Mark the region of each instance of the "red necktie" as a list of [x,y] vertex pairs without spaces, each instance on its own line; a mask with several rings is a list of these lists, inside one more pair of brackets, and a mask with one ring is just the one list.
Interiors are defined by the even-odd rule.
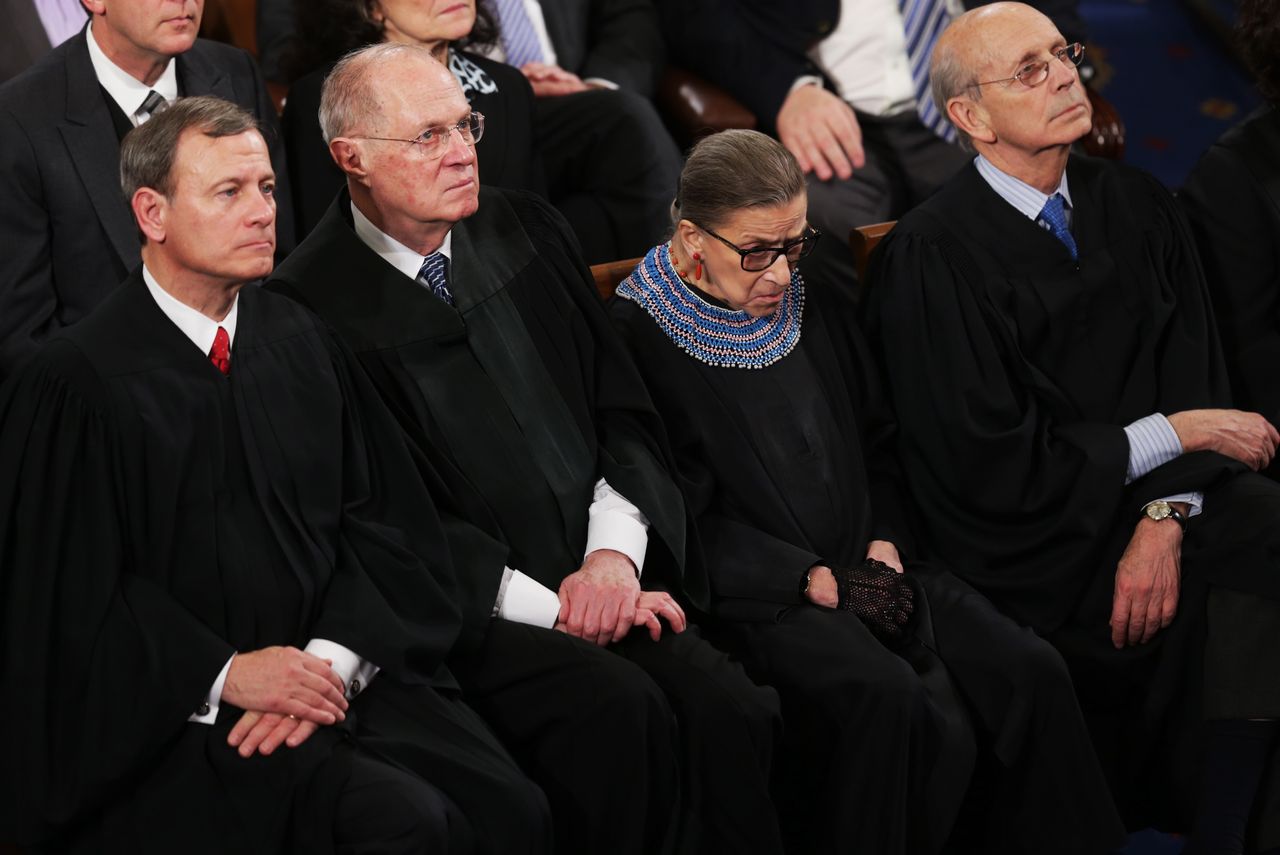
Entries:
[[225,375],[229,375],[230,367],[230,353],[229,336],[225,329],[219,325],[209,356],[212,363]]

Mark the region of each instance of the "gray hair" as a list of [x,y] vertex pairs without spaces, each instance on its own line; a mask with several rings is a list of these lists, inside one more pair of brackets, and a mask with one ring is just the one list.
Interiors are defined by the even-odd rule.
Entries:
[[972,151],[973,147],[969,136],[953,122],[947,109],[948,100],[968,91],[975,102],[981,99],[981,89],[978,85],[978,79],[974,70],[965,66],[958,50],[950,43],[939,42],[932,55],[930,71],[930,87],[932,99],[937,110],[956,129],[961,145]]
[[764,134],[749,130],[727,130],[705,137],[694,146],[682,171],[672,209],[673,225],[684,219],[706,228],[716,228],[740,210],[785,205],[805,192],[804,175],[793,155],[779,142]]
[[364,124],[372,117],[380,114],[381,104],[378,87],[371,72],[374,67],[408,56],[417,56],[439,64],[428,48],[417,44],[383,42],[355,50],[342,57],[327,76],[323,84],[319,113],[319,121],[325,142],[329,143],[335,138],[347,135]]
[[140,187],[152,188],[166,197],[171,195],[173,188],[172,169],[177,148],[184,131],[193,130],[213,138],[234,136],[252,130],[263,133],[258,120],[240,106],[213,96],[198,96],[177,99],[162,108],[146,122],[130,131],[121,143],[120,164],[120,183],[126,199],[131,199]]

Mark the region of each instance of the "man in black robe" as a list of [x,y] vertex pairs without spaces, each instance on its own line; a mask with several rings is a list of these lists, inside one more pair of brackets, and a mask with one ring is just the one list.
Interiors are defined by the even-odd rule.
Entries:
[[685,509],[667,470],[661,426],[635,369],[617,341],[566,223],[547,204],[527,194],[478,188],[470,109],[454,78],[421,47],[374,45],[339,63],[325,84],[320,116],[331,151],[349,183],[293,261],[277,270],[271,285],[307,303],[351,344],[413,443],[447,479],[465,517],[510,546],[504,561],[457,559],[468,624],[481,626],[484,636],[454,667],[469,698],[549,794],[560,840],[576,851],[654,851],[677,798],[669,783],[653,777],[676,762],[671,747],[641,729],[628,738],[603,739],[606,725],[625,730],[625,704],[600,705],[600,680],[656,683],[679,723],[683,846],[758,852],[777,851],[779,835],[766,785],[778,717],[776,694],[753,685],[738,667],[684,626],[683,611],[666,589],[704,603],[706,577],[684,564]]
[[459,626],[447,547],[434,508],[392,418],[342,346],[296,303],[240,284],[269,274],[275,245],[274,172],[254,117],[223,100],[181,99],[125,140],[121,179],[144,238],[142,264],[91,317],[53,338],[9,381],[0,397],[0,589],[6,771],[0,801],[0,838],[55,851],[111,853],[548,852],[550,833],[544,798],[458,696],[444,662]]
[[[1203,277],[1183,219],[1166,190],[1135,169],[1069,155],[1070,145],[1090,127],[1090,110],[1065,41],[1046,18],[1023,4],[997,3],[964,15],[943,35],[932,61],[934,97],[980,155],[944,189],[897,224],[873,264],[873,327],[902,430],[899,446],[908,482],[934,551],[1011,615],[1050,638],[1068,657],[1084,705],[1101,724],[1094,736],[1117,739],[1122,766],[1113,771],[1122,801],[1153,801],[1165,782],[1184,795],[1197,755],[1177,735],[1204,734],[1208,761],[1192,851],[1236,852],[1268,757],[1274,758],[1274,718],[1280,714],[1280,608],[1280,491],[1252,472],[1271,461],[1279,437],[1259,415],[1224,409],[1230,400]],[[1263,847],[1280,845],[1280,815],[1272,791],[1258,797],[1256,830]]]

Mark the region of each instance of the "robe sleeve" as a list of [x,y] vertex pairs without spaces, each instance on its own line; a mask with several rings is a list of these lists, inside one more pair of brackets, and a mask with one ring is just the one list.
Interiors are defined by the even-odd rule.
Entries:
[[132,571],[147,545],[128,542],[129,494],[143,485],[124,481],[117,438],[98,382],[77,351],[66,342],[54,342],[0,390],[0,550],[0,683],[5,701],[0,707],[0,729],[7,743],[0,795],[0,838],[29,844],[50,837],[143,773],[188,724],[187,720],[234,650],[158,586]]
[[321,609],[310,635],[342,644],[404,683],[429,684],[439,671],[458,636],[461,625],[454,574],[446,535],[422,476],[394,420],[365,375],[343,346],[331,338],[334,367],[341,383],[345,405],[342,467],[344,500],[337,558]]

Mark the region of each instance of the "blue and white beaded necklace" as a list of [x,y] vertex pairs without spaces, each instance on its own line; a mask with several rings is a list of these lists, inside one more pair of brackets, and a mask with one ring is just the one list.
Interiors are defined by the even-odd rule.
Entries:
[[669,245],[663,244],[650,250],[641,263],[618,287],[617,294],[643,308],[675,344],[695,359],[712,366],[753,369],[766,368],[789,354],[800,340],[804,303],[804,285],[798,270],[793,267],[790,280],[776,311],[769,316],[753,317],[746,312],[711,304],[692,291],[679,275],[671,259]]

